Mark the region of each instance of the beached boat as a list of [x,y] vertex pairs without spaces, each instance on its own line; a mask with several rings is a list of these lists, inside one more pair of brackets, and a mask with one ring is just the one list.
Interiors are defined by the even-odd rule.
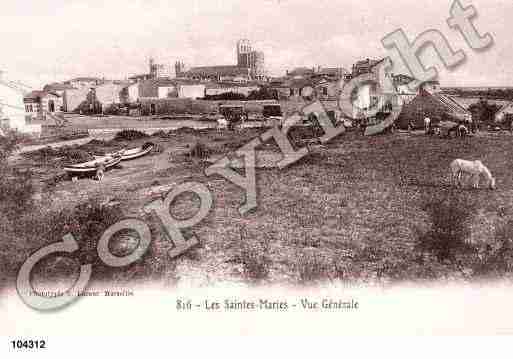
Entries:
[[99,166],[103,164],[104,168],[107,169],[116,165],[121,161],[121,156],[112,157],[114,156],[103,156],[105,157],[100,157],[90,161],[72,165],[68,165],[64,167],[64,171],[70,174],[82,174],[93,173],[98,170]]
[[127,150],[122,150],[124,151],[120,153],[122,161],[129,160],[141,157],[147,154],[152,151],[154,147],[154,143],[147,143],[143,145],[143,146]]

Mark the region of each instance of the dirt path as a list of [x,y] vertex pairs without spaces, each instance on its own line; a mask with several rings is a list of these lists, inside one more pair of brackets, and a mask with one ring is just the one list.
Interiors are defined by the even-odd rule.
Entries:
[[84,137],[86,138],[82,138],[73,140],[63,141],[52,143],[38,145],[34,145],[24,146],[17,152],[18,154],[23,153],[35,151],[47,147],[57,148],[65,146],[80,145],[84,144],[92,140],[92,137]]

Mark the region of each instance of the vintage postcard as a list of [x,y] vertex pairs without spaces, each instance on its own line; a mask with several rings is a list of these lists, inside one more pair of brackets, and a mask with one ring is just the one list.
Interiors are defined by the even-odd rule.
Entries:
[[21,352],[50,353],[69,347],[95,353],[106,346],[132,354],[135,348],[109,339],[114,336],[134,345],[166,346],[166,341],[151,338],[241,337],[268,336],[271,341],[283,336],[318,338],[352,335],[513,335],[513,213],[513,40],[510,29],[513,5],[501,0],[372,1],[368,0],[300,0],[146,1],[46,0],[3,3],[0,20],[0,336],[8,357]]

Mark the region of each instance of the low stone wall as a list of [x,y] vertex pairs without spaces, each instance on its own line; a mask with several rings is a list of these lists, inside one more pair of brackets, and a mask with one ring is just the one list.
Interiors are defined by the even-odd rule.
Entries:
[[234,100],[222,101],[198,100],[175,98],[177,99],[142,99],[142,115],[152,115],[152,109],[154,110],[154,114],[159,115],[186,114],[207,114],[218,113],[218,108],[220,104],[226,105],[243,106],[249,114],[253,114],[262,113],[264,105],[271,104],[277,104],[278,102],[274,100],[262,101],[240,101]]
[[[141,99],[141,116],[156,115],[179,115],[183,114],[196,115],[205,115],[218,113],[219,104],[238,106],[244,106],[245,110],[251,115],[261,115],[265,105],[280,104],[284,115],[290,115],[300,110],[309,103],[300,99],[280,101],[273,100],[251,101],[229,100],[224,101],[218,100],[196,100],[179,98],[159,99]],[[325,107],[327,111],[331,111],[338,110],[338,105],[337,101],[321,101]]]

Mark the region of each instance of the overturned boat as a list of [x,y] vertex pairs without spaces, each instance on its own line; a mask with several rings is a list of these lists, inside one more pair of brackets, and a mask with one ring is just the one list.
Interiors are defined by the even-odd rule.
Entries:
[[153,143],[149,142],[143,145],[143,146],[127,150],[123,150],[119,152],[122,161],[135,159],[143,156],[149,153],[153,150],[155,146]]
[[122,149],[118,151],[110,153],[100,156],[94,156],[97,158],[101,158],[106,156],[115,157],[120,157],[122,161],[130,160],[138,158],[143,156],[149,153],[154,149],[155,145],[149,141],[142,146],[136,148],[130,149]]
[[84,174],[91,174],[95,173],[102,164],[104,168],[107,169],[117,165],[121,162],[121,156],[102,156],[104,157],[99,157],[91,161],[81,163],[72,165],[67,165],[62,169],[69,174],[75,175]]

